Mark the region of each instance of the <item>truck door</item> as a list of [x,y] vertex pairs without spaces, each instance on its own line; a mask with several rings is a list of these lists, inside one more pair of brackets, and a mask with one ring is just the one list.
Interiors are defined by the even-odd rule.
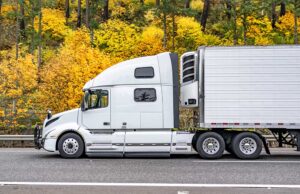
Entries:
[[93,153],[102,154],[108,156],[111,154],[113,155],[118,154],[121,156],[123,155],[125,132],[121,130],[116,130],[111,128],[111,95],[110,88],[101,88],[94,90],[90,91],[85,100],[87,108],[86,110],[82,112],[82,125],[90,131],[92,144],[86,148],[88,153]]
[[99,89],[90,91],[89,95],[84,98],[86,98],[87,106],[86,110],[82,113],[82,123],[87,129],[94,130],[106,129],[110,129],[110,105],[109,100],[110,94],[109,96],[110,90],[107,88],[103,89]]

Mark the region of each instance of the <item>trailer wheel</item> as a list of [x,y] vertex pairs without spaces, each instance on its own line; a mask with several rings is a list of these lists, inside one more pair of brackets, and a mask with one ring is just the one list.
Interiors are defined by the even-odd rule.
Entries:
[[220,158],[223,154],[225,148],[225,144],[224,140],[222,136],[215,132],[207,132],[202,134],[201,134],[198,139],[196,144],[197,150],[200,156],[205,159],[215,159]]
[[254,159],[258,158],[262,150],[262,141],[259,136],[254,133],[248,132],[242,132],[235,136],[232,141],[232,148],[233,152],[238,158],[243,159]]
[[83,141],[80,136],[74,133],[66,133],[68,134],[64,134],[59,140],[58,144],[58,148],[60,155],[64,158],[78,158],[83,155],[84,149],[84,145]]

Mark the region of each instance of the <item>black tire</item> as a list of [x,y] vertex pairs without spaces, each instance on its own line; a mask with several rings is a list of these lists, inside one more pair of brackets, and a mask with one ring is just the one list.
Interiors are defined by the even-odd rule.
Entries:
[[[200,156],[201,157],[205,159],[216,159],[221,158],[225,149],[225,144],[224,140],[222,136],[215,132],[206,132],[202,134],[198,137],[198,139],[196,145],[197,150]],[[219,147],[215,150],[214,148],[210,148],[212,149],[207,151],[204,150],[203,145],[204,143],[205,145],[205,141],[209,141],[209,138],[211,138],[218,143]],[[211,153],[207,153],[210,152],[211,151]]]
[[[64,134],[59,140],[58,145],[58,149],[61,156],[61,157],[66,158],[78,158],[82,156],[84,151],[84,145],[83,141],[80,136],[74,133],[66,133],[68,134]],[[73,148],[73,152],[67,152],[66,150],[67,148],[65,147],[70,145],[73,145],[69,147],[68,147],[71,151]]]
[[[232,150],[233,152],[238,158],[243,159],[254,159],[258,158],[262,150],[262,141],[258,135],[254,133],[248,132],[243,132],[238,134],[233,138],[232,143]],[[242,141],[247,142],[250,144],[248,147],[243,149],[244,148],[240,148],[240,144]],[[250,139],[250,143],[249,142]]]

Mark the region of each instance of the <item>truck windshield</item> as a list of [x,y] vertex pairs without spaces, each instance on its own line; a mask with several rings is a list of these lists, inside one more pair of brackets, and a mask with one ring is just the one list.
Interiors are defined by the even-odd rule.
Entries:
[[108,106],[108,91],[106,90],[95,90],[88,93],[84,96],[85,107],[88,109],[90,109],[103,108]]

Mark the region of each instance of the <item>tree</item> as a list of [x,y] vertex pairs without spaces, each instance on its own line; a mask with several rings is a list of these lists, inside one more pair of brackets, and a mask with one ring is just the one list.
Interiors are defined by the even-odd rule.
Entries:
[[231,19],[232,11],[232,0],[225,0],[226,10],[226,15],[229,21]]
[[76,25],[79,29],[81,26],[81,0],[78,0],[77,13],[77,25]]
[[85,24],[87,28],[90,28],[89,21],[89,16],[90,15],[89,11],[90,13],[89,8],[89,0],[86,0],[86,11]]
[[190,0],[185,0],[185,8],[188,9],[190,8]]
[[294,9],[294,44],[298,44],[298,14],[300,11],[300,4],[299,0],[295,0],[293,1]]
[[156,0],[156,6],[160,6],[160,0]]
[[25,4],[24,0],[20,0],[20,21],[19,28],[22,38],[25,38],[26,34],[25,33]]
[[271,7],[271,13],[272,17],[271,15],[272,20],[271,18],[272,22],[272,28],[274,29],[276,26],[277,15],[276,12],[276,1],[272,0]]
[[210,0],[204,0],[203,9],[202,15],[201,17],[201,21],[202,31],[205,32],[207,21],[209,13],[210,5]]
[[109,18],[109,0],[104,0],[104,6],[103,11],[104,9],[103,17],[103,21],[107,21]]
[[247,45],[247,35],[248,21],[247,19],[250,14],[251,12],[252,14],[252,7],[251,0],[242,0],[240,8],[242,22],[243,32],[243,41],[244,45]]
[[70,19],[70,2],[69,1],[71,0],[65,0],[65,11],[66,25],[68,22],[69,17]]
[[38,39],[39,37],[38,46],[38,65],[37,65],[39,69],[41,67],[42,59],[42,34],[41,36],[42,32],[42,0],[38,0]]
[[0,0],[0,15],[1,17],[2,7],[2,0]]
[[285,15],[286,13],[286,5],[285,0],[283,0],[280,4],[280,17]]

